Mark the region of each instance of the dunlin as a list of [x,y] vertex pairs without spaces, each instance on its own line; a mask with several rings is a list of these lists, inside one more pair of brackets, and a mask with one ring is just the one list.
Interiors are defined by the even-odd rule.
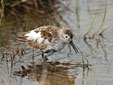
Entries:
[[38,49],[41,53],[42,51],[42,57],[46,59],[48,59],[46,58],[55,52],[61,51],[66,45],[66,44],[70,44],[74,50],[76,52],[74,53],[79,53],[79,52],[73,42],[73,34],[69,29],[61,28],[54,26],[42,26],[40,27],[35,29],[28,32],[12,33],[13,34],[13,38],[14,36],[18,41],[23,42],[34,48]]

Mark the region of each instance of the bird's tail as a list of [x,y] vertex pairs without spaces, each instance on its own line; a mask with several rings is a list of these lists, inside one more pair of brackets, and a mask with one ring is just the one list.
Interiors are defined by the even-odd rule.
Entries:
[[23,36],[27,33],[25,32],[20,33],[12,32],[11,31],[11,35],[19,41],[24,42],[26,42],[26,36]]

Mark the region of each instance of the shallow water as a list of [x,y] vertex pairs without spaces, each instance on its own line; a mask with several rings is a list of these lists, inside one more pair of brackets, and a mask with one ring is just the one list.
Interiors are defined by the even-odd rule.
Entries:
[[[75,54],[73,50],[73,48],[71,54],[68,49],[69,49],[67,45],[64,50],[61,51],[63,52],[56,53],[50,57],[49,58],[50,62],[46,63],[41,62],[41,56],[37,56],[37,50],[34,50],[34,54],[33,53],[32,49],[23,44],[22,44],[18,46],[16,41],[15,43],[10,37],[10,46],[6,48],[2,47],[0,56],[1,60],[0,65],[0,81],[1,85],[16,85],[14,84],[21,85],[41,85],[39,84],[46,85],[57,85],[55,84],[62,85],[112,85],[113,83],[113,51],[112,53],[113,47],[113,37],[112,39],[113,33],[113,27],[112,23],[113,11],[112,6],[113,8],[113,1],[111,0],[107,0],[107,6],[106,4],[106,0],[70,0],[72,1],[66,0],[61,1],[62,4],[58,10],[59,11],[63,11],[60,13],[60,17],[56,15],[57,16],[53,15],[59,23],[60,27],[64,27],[69,28],[72,30],[75,35],[74,42],[81,51],[79,54]],[[106,13],[104,25],[103,24],[102,28],[98,31],[101,32],[105,29],[106,29],[103,33],[104,38],[97,33],[93,39],[91,39],[87,38],[86,40],[87,42],[84,41],[83,37],[85,33],[86,33],[92,22],[94,20],[93,26],[91,30],[88,34],[87,37],[91,36],[92,34],[98,30],[102,23],[105,12],[105,7],[106,9]],[[35,56],[34,61],[36,63],[32,63],[33,59],[33,55]],[[82,55],[84,59],[84,63],[81,61],[82,57]],[[5,53],[3,58],[2,59],[3,53]],[[24,52],[22,49],[25,49],[25,54]],[[18,53],[16,52],[19,51]],[[16,55],[13,54],[18,54]],[[88,67],[86,66],[89,65]]]

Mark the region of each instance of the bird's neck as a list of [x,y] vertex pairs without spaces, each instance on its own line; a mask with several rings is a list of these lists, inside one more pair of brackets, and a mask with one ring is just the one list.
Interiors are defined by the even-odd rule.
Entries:
[[63,39],[63,30],[61,28],[58,32],[58,37],[61,39]]

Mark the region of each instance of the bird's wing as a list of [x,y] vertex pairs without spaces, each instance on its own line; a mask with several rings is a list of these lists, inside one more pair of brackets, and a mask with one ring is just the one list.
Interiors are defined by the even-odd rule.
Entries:
[[15,37],[18,41],[23,42],[34,48],[36,48],[42,50],[46,48],[48,44],[49,46],[50,44],[55,42],[55,40],[57,37],[57,28],[46,26],[47,27],[42,27],[32,30],[28,32],[27,32],[13,33],[15,32],[12,33],[13,37]]

